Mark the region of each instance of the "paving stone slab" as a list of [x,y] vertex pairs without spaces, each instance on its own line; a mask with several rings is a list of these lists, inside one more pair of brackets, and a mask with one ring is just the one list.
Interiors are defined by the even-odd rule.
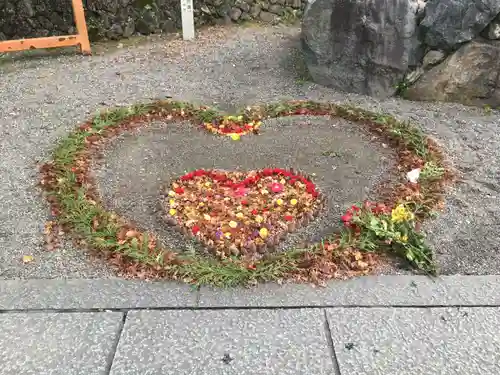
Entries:
[[341,374],[370,375],[471,375],[500,374],[500,308],[484,308],[362,308],[348,309],[336,308],[328,310],[328,317],[334,346]]
[[216,289],[208,287],[201,287],[199,307],[262,307],[361,306],[447,306],[464,305],[475,306],[479,305],[490,306],[500,306],[500,276],[445,276],[437,278],[430,278],[425,276],[407,275],[387,275],[385,276],[367,276],[344,281],[330,281],[326,287],[315,287],[303,284],[287,284],[281,286],[277,284],[264,284],[252,288]]
[[48,313],[12,313],[0,315],[0,375],[105,375],[110,362],[112,353],[122,319],[122,313],[68,313],[64,314]]
[[99,280],[95,279],[53,279],[49,280],[0,280],[0,310],[58,309],[106,309],[160,307],[191,307],[196,305],[198,291],[187,285],[173,282],[151,282],[134,280],[112,279]]
[[500,306],[500,276],[444,276],[433,280],[424,276],[406,275],[368,276],[345,281],[332,281],[325,287],[317,287],[301,284],[290,284],[280,285],[273,283],[259,285],[253,288],[241,288],[217,289],[203,286],[199,292],[188,285],[172,282],[149,282],[134,280],[108,279],[100,280],[92,279],[88,280],[76,279],[63,280],[59,279],[45,280],[0,280],[0,310],[61,309],[86,309],[183,308],[198,307],[205,308],[263,307],[366,306]]
[[319,310],[296,309],[298,310],[239,310],[211,311],[151,311],[129,312],[110,375],[172,375],[176,374],[204,375],[208,374],[221,375],[237,374],[242,375],[270,375],[333,374],[333,364],[326,338],[324,311]]

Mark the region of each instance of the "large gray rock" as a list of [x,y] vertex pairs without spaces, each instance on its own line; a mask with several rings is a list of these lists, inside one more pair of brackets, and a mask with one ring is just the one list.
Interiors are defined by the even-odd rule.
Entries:
[[395,93],[397,84],[401,82],[408,67],[415,44],[416,15],[418,7],[417,0],[310,0],[306,8],[303,20],[301,41],[306,63],[313,80],[321,84],[343,91],[369,95],[379,97],[388,97]]
[[429,47],[451,50],[456,49],[460,44],[470,41],[479,35],[484,28],[500,13],[500,0],[428,0],[425,10],[425,16],[420,25],[424,41]]
[[500,107],[500,80],[498,72],[500,71],[500,42],[482,42],[474,41],[464,45],[440,64],[425,72],[421,78],[404,93],[405,97],[412,100],[458,102],[469,105]]

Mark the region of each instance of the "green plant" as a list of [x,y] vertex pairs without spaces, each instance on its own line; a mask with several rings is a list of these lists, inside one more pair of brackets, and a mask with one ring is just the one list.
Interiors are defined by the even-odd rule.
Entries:
[[446,171],[446,170],[443,166],[438,165],[433,161],[429,161],[424,164],[424,166],[420,173],[420,181],[424,183],[434,181],[436,181],[442,178]]
[[416,221],[416,217],[413,211],[405,204],[399,204],[392,209],[382,204],[375,204],[371,202],[365,202],[362,204],[353,205],[342,218],[346,228],[345,230],[353,234],[351,244],[364,251],[372,251],[384,247],[397,254],[402,256],[417,268],[426,272],[433,274],[436,272],[431,249],[425,244],[425,236],[421,231],[417,230]]
[[395,86],[396,90],[396,95],[400,96],[404,96],[409,87],[410,86],[408,81],[404,80],[400,82]]
[[297,9],[285,8],[282,15],[280,16],[280,20],[285,24],[294,24],[299,20],[300,16],[299,17],[300,11]]

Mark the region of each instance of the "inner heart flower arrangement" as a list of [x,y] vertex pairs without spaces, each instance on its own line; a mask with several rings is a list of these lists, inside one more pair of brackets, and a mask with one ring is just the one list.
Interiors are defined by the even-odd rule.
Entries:
[[[55,236],[62,232],[70,234],[77,243],[106,259],[124,275],[143,278],[167,278],[199,285],[206,284],[229,286],[267,281],[280,281],[286,278],[299,281],[320,282],[334,278],[366,274],[376,266],[379,252],[401,256],[417,269],[429,273],[435,272],[431,250],[424,243],[425,236],[420,230],[421,222],[443,206],[443,196],[447,185],[454,181],[454,175],[438,145],[417,127],[389,116],[339,104],[308,101],[292,101],[248,107],[234,116],[225,116],[211,108],[175,101],[160,101],[104,111],[75,129],[55,149],[51,160],[42,165],[40,185],[46,193],[54,220],[46,224],[46,241],[52,250],[59,242]],[[262,120],[295,115],[329,116],[333,119],[339,117],[360,125],[395,151],[397,184],[391,178],[377,189],[379,201],[352,205],[341,219],[344,228],[313,245],[268,254],[287,233],[307,224],[319,213],[325,200],[309,177],[293,171],[277,168],[246,172],[211,170],[195,170],[170,183],[162,198],[166,220],[186,233],[199,239],[216,255],[181,253],[160,244],[154,231],[137,228],[128,218],[120,217],[103,205],[91,172],[91,167],[109,141],[122,133],[147,125],[153,121],[201,124],[203,129],[217,135],[227,135],[236,140],[243,134],[258,133]],[[406,176],[403,172],[416,171],[420,173]]]
[[170,224],[179,226],[184,232],[197,238],[216,255],[222,258],[232,255],[244,255],[248,258],[258,258],[263,254],[273,250],[288,233],[309,224],[316,216],[323,206],[324,200],[311,179],[291,170],[276,168],[268,168],[247,173],[216,170],[197,170],[186,174],[173,182],[163,198],[163,204],[167,220]]

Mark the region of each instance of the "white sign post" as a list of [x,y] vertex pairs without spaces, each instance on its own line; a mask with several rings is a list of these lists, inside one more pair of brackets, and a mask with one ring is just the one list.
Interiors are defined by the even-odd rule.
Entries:
[[194,39],[195,35],[194,24],[193,0],[181,0],[181,12],[182,26],[183,40],[190,40]]

